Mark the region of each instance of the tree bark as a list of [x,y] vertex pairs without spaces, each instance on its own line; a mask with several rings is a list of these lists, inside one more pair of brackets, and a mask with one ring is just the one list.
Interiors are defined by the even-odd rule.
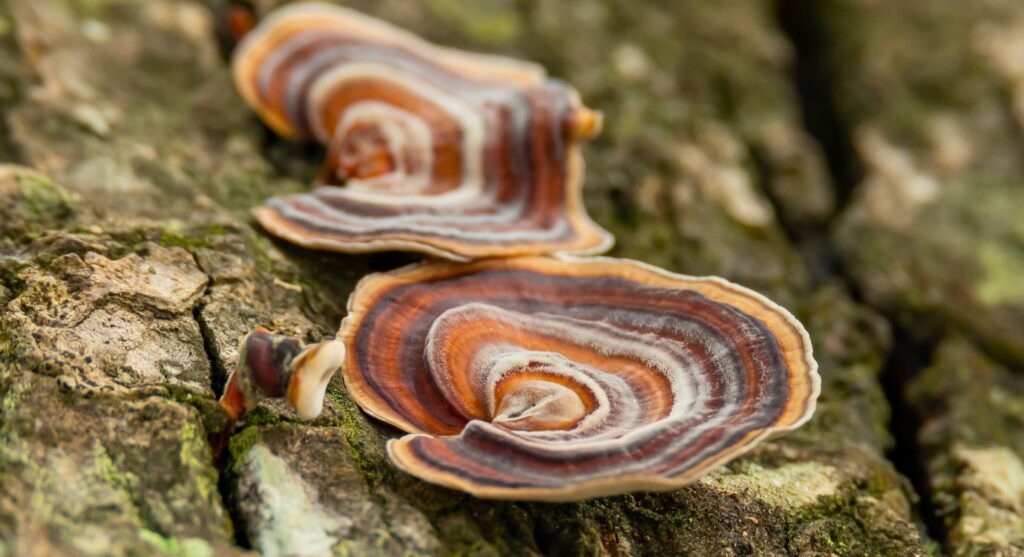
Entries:
[[[824,384],[817,414],[809,424],[676,492],[615,496],[571,505],[484,501],[415,480],[390,466],[382,446],[396,431],[363,415],[334,378],[322,418],[306,424],[279,402],[265,402],[225,439],[214,435],[228,425],[215,403],[242,336],[257,325],[312,341],[336,331],[349,292],[361,276],[418,259],[406,254],[346,255],[307,251],[272,239],[253,225],[248,210],[274,193],[303,190],[317,173],[323,151],[273,138],[235,93],[216,31],[222,1],[14,0],[0,4],[0,156],[11,162],[0,174],[0,555],[182,555],[460,554],[925,555],[940,546],[956,553],[1021,550],[1024,486],[1024,380],[1012,373],[1024,351],[1024,298],[1018,270],[1024,270],[1019,125],[1024,115],[1024,81],[1002,44],[1024,36],[1024,8],[994,3],[964,11],[956,0],[874,2],[851,0],[710,3],[701,1],[367,0],[346,3],[448,45],[536,60],[580,89],[586,103],[606,114],[605,133],[585,150],[587,210],[618,238],[614,254],[694,275],[716,274],[758,290],[794,311],[809,328]],[[921,516],[907,473],[925,499]],[[966,370],[985,370],[980,384]]]

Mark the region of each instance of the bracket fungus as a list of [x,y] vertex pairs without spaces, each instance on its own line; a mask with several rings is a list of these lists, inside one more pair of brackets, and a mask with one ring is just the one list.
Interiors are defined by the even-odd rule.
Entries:
[[263,328],[257,328],[240,342],[238,364],[227,380],[220,402],[222,408],[232,420],[238,420],[247,412],[253,409],[260,400],[267,398],[285,398],[302,419],[313,419],[321,413],[324,397],[330,379],[343,362],[345,351],[344,345],[336,340],[329,340],[304,346],[301,342],[290,337],[274,334]]
[[233,60],[234,79],[244,98],[276,132],[288,138],[316,140],[329,146],[318,187],[309,193],[272,198],[254,214],[267,231],[301,245],[347,252],[405,249],[468,263],[430,262],[365,277],[352,293],[338,339],[309,345],[259,329],[242,341],[238,368],[230,377],[220,404],[235,421],[264,397],[286,397],[304,419],[319,415],[328,381],[339,366],[351,397],[364,411],[409,433],[387,443],[388,455],[399,468],[422,479],[486,498],[567,501],[634,491],[678,488],[773,436],[799,427],[812,416],[821,384],[806,330],[789,312],[759,294],[719,278],[676,275],[636,261],[566,256],[604,252],[612,237],[589,219],[581,203],[582,163],[578,143],[600,131],[600,115],[583,107],[575,90],[551,78],[537,64],[440,48],[393,26],[346,9],[317,3],[280,8],[243,38]]
[[410,433],[388,443],[388,454],[399,468],[422,479],[488,498],[564,501],[642,490],[664,490],[679,487],[774,435],[797,428],[813,414],[820,383],[807,332],[789,312],[755,292],[720,279],[681,276],[630,260],[527,257],[478,261],[470,264],[426,263],[365,277],[352,295],[339,338],[348,348],[342,371],[349,394],[367,413]]
[[308,193],[276,197],[254,211],[257,219],[268,232],[305,247],[347,252],[410,250],[455,260],[543,253],[599,254],[611,247],[612,237],[589,218],[581,201],[583,164],[577,143],[600,132],[601,115],[584,107],[573,87],[547,77],[542,66],[507,58],[463,52],[436,46],[400,28],[341,7],[313,3],[285,6],[272,13],[241,40],[233,59],[234,80],[243,97],[270,127],[284,137],[318,141],[328,146],[328,157],[316,188]]

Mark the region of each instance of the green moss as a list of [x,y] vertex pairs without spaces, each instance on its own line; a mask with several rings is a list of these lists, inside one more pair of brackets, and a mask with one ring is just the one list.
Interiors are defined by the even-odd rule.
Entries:
[[978,248],[977,257],[984,270],[984,277],[977,285],[977,295],[982,302],[989,305],[1004,304],[1024,305],[1024,251],[1013,246],[994,243],[984,243]]
[[465,2],[449,0],[427,0],[427,4],[433,12],[443,19],[455,25],[465,35],[476,41],[487,43],[503,43],[516,39],[522,33],[522,23],[514,3],[507,0],[476,0],[472,2]]
[[361,410],[357,408],[347,396],[329,390],[327,395],[339,409],[338,418],[336,425],[342,429],[348,451],[356,465],[362,473],[371,487],[379,484],[390,474],[383,462],[383,446],[380,438],[372,438],[375,434],[367,420],[360,414]]
[[[464,514],[453,514],[434,521],[440,537],[445,543],[446,550],[451,555],[476,555],[495,556],[501,554],[497,549],[489,544],[481,532],[481,525],[474,521],[470,521]],[[501,539],[500,531],[492,531],[488,533],[494,538]]]
[[197,180],[202,180],[202,188],[221,205],[229,209],[243,222],[251,219],[250,213],[252,208],[260,206],[265,200],[272,196],[305,191],[309,189],[308,181],[295,178],[294,174],[287,173],[283,175],[269,173],[266,167],[261,166],[257,169],[233,168],[231,172],[212,178],[208,176],[196,176]]
[[[368,554],[377,555],[384,555],[397,554],[396,551],[394,541],[386,531],[378,531],[373,533],[373,538],[368,542],[361,539],[357,540],[343,539],[339,540],[331,549],[332,557],[361,557]],[[422,555],[421,553],[416,552],[406,547],[400,554],[405,557],[412,557]]]
[[245,419],[246,427],[260,427],[276,425],[288,422],[279,412],[262,406],[257,406],[254,410],[246,414]]
[[183,538],[165,537],[154,531],[145,529],[141,529],[138,533],[140,539],[151,545],[156,549],[169,557],[212,557],[214,554],[212,547],[204,540],[197,538]]
[[187,420],[180,431],[181,446],[179,456],[182,464],[189,470],[188,477],[195,480],[196,490],[204,503],[211,506],[219,505],[220,497],[217,486],[218,482],[217,472],[212,463],[212,459],[204,431],[194,420]]
[[231,234],[231,230],[224,226],[215,224],[205,227],[184,231],[169,229],[165,229],[161,231],[158,243],[165,247],[179,247],[191,252],[201,248],[215,248],[214,244],[212,240],[217,237],[225,236]]
[[13,264],[0,266],[0,285],[7,289],[7,298],[13,299],[19,296],[26,289],[26,282],[19,272],[26,266],[22,263],[15,263]]
[[245,237],[251,247],[256,265],[258,269],[270,275],[275,276],[289,283],[297,283],[308,287],[311,283],[311,278],[299,272],[297,268],[271,255],[272,251],[276,249],[269,236],[252,232]]
[[40,217],[63,219],[70,215],[73,209],[73,197],[69,192],[41,174],[31,173],[23,173],[18,176],[17,181],[22,202],[33,215]]
[[761,501],[782,508],[792,508],[797,509],[815,504],[820,499],[833,496],[838,492],[840,474],[836,469],[828,465],[814,462],[794,463],[771,468],[766,468],[753,461],[744,460],[737,463],[735,467],[738,473],[718,475],[705,480],[728,492],[751,494]]
[[204,429],[208,432],[224,431],[229,425],[227,416],[220,407],[217,400],[210,397],[198,395],[185,387],[173,384],[169,384],[164,387],[166,395],[169,399],[194,408],[199,414]]
[[260,441],[261,437],[259,428],[255,427],[248,427],[232,436],[229,445],[229,450],[232,462],[236,463],[241,461],[249,451],[254,446]]
[[45,231],[64,228],[74,213],[75,196],[43,175],[31,170],[18,167],[8,167],[4,172],[13,180],[16,191],[11,191],[5,183],[3,199],[0,203],[0,236],[19,241],[34,239]]
[[[12,381],[13,377],[4,378],[0,375],[0,387],[3,391],[3,397],[0,401],[0,415],[13,416],[17,410],[21,402],[27,395],[32,386],[27,382]],[[3,336],[2,330],[4,329],[0,328],[0,337]],[[3,425],[4,420],[0,420],[0,425]],[[0,351],[4,347],[0,343]],[[3,379],[6,379],[7,385]]]
[[1024,191],[1014,185],[1018,179],[974,173],[941,184],[942,199],[918,212],[913,221],[897,229],[876,221],[867,208],[847,213],[836,228],[835,241],[844,263],[868,301],[893,316],[899,324],[920,338],[936,337],[942,330],[953,329],[980,339],[992,352],[1018,360],[1024,353],[1024,291],[1018,278],[1024,270],[1024,248],[1014,239],[1019,218],[1016,209],[1024,204]]
[[926,422],[937,424],[919,435],[919,441],[931,459],[945,458],[949,454],[951,445],[956,442],[972,446],[1006,446],[1024,455],[1024,380],[1007,368],[996,362],[965,338],[952,336],[941,343],[935,353],[933,362],[907,386],[906,395],[908,401]]
[[843,514],[849,514],[852,502],[849,498],[849,494],[844,492],[837,492],[826,496],[819,497],[811,505],[795,505],[791,507],[784,507],[784,522],[791,533],[797,529],[819,519],[839,516]]
[[98,16],[111,6],[115,4],[114,0],[75,0],[71,1],[65,0],[69,7],[76,9],[80,16]]
[[[16,362],[19,343],[15,339],[15,335],[12,327],[0,316],[0,392],[4,392],[5,382],[14,373],[14,368],[11,364]],[[5,404],[2,409],[8,409]]]
[[[80,470],[81,461],[61,451],[56,451],[43,462],[37,462],[26,454],[19,459],[23,466],[22,478],[32,486],[28,507],[37,519],[45,523],[67,542],[80,549],[102,547],[108,545],[110,534],[107,529],[128,525],[140,525],[140,519],[131,499],[139,480],[132,474],[122,472],[112,460],[100,443],[95,442],[90,456],[93,461],[88,468]],[[90,553],[103,553],[95,550]]]
[[111,487],[123,491],[131,498],[136,491],[139,484],[139,479],[135,474],[121,471],[103,446],[98,442],[94,444],[92,452],[93,466],[87,475],[92,479],[102,482]]

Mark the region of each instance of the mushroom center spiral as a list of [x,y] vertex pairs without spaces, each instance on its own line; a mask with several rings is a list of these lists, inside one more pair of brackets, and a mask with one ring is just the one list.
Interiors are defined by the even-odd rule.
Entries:
[[530,379],[515,382],[514,386],[497,396],[497,406],[491,418],[492,423],[513,430],[536,430],[567,429],[574,425],[587,414],[587,409],[582,399],[574,390],[558,383]]
[[425,348],[425,357],[430,373],[447,401],[468,420],[481,420],[535,439],[549,442],[584,437],[591,439],[615,437],[657,421],[693,403],[689,385],[675,379],[682,376],[679,359],[634,334],[608,324],[543,313],[523,313],[480,303],[472,303],[447,310],[432,324]]
[[369,101],[360,103],[348,109],[337,127],[331,143],[323,177],[327,184],[344,184],[351,190],[385,193],[389,195],[420,195],[427,193],[432,183],[431,169],[435,158],[432,132],[423,120],[408,112],[381,102]]
[[381,62],[361,62],[345,64],[317,76],[312,83],[306,109],[315,136],[328,144],[328,156],[322,177],[327,184],[344,184],[351,192],[415,195],[418,202],[426,201],[421,196],[436,196],[447,193],[466,197],[484,189],[484,176],[481,164],[485,143],[486,129],[484,99],[498,95],[508,100],[516,97],[514,93],[500,92],[484,94],[474,103],[461,99],[444,80],[431,80],[415,74],[401,74],[392,64]]

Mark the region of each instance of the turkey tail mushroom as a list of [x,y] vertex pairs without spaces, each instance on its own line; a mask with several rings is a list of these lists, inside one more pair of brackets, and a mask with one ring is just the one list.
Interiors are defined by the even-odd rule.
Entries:
[[597,254],[611,247],[612,237],[589,219],[581,202],[583,168],[578,143],[600,132],[601,114],[585,109],[574,89],[550,78],[536,64],[436,47],[401,29],[346,9],[319,4],[298,4],[279,9],[245,36],[233,59],[234,79],[244,98],[275,131],[288,138],[320,141],[329,149],[318,187],[310,193],[272,198],[254,214],[267,231],[303,246],[340,251],[412,250],[467,263],[426,263],[364,278],[353,293],[337,340],[303,348],[298,342],[258,330],[244,341],[239,366],[229,382],[221,404],[236,419],[262,397],[287,396],[303,418],[319,414],[328,377],[339,364],[350,396],[368,413],[409,433],[388,443],[388,455],[399,468],[422,479],[488,498],[568,501],[633,491],[672,489],[688,483],[772,436],[796,429],[812,416],[821,384],[806,330],[789,312],[755,292],[721,279],[680,276],[635,261],[545,254]]
[[366,412],[411,434],[388,443],[388,454],[399,468],[417,477],[486,498],[564,501],[642,490],[665,490],[683,486],[772,436],[797,428],[813,415],[820,382],[806,329],[787,311],[755,292],[718,278],[683,277],[630,260],[528,257],[463,264],[427,263],[365,278],[354,291],[339,337],[348,347],[343,376],[350,395]]
[[501,57],[462,52],[432,45],[409,32],[345,8],[320,4],[295,4],[277,10],[243,38],[232,60],[235,82],[244,99],[276,133],[288,138],[318,141],[328,146],[328,156],[317,188],[309,193],[272,198],[254,214],[268,232],[305,247],[347,252],[410,250],[455,260],[556,252],[591,254],[604,252],[612,245],[612,237],[589,218],[581,201],[583,165],[577,142],[599,134],[602,115],[583,106],[575,89],[548,77],[539,65]]

